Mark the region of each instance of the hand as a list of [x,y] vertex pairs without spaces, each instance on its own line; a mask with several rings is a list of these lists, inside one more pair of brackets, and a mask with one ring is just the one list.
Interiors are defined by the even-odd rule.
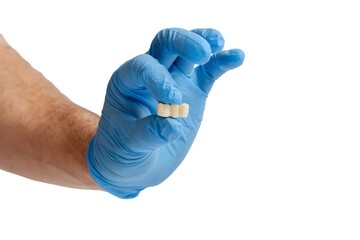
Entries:
[[[132,198],[137,196],[142,189],[162,183],[180,165],[191,147],[201,123],[207,97],[214,81],[227,71],[241,65],[244,59],[244,53],[238,49],[226,51],[220,51],[224,45],[224,40],[221,34],[213,29],[197,29],[190,32],[182,29],[165,29],[158,33],[152,43],[149,51],[126,62],[114,73],[108,85],[104,106],[96,135],[89,144],[87,156],[90,172],[95,181],[105,190],[121,198]],[[190,107],[188,118],[163,118],[156,115],[158,102],[173,104],[187,103]],[[195,69],[193,64],[200,64]]]

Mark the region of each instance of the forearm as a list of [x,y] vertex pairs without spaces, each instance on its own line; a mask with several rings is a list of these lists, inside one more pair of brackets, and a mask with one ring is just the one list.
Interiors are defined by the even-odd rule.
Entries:
[[31,67],[17,52],[7,45],[0,35],[0,169],[36,180],[64,186],[91,189],[100,189],[92,179],[87,168],[86,155],[87,147],[97,128],[99,116],[73,103],[56,89],[43,75]]

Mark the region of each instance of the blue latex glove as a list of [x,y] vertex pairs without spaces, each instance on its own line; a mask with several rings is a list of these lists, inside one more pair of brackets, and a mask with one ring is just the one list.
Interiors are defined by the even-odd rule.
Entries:
[[[180,29],[165,29],[158,33],[152,43],[149,51],[126,62],[114,73],[108,85],[103,111],[96,134],[89,145],[87,155],[90,172],[97,184],[107,191],[121,198],[132,198],[137,196],[140,191],[148,187],[158,185],[171,175],[184,159],[194,140],[201,123],[207,96],[215,80],[227,71],[241,65],[244,59],[244,53],[238,49],[226,51],[220,51],[224,45],[224,40],[221,34],[213,29],[198,29],[191,31]],[[164,118],[156,115],[158,102],[174,104],[187,103],[190,107],[188,118]],[[193,64],[200,64],[195,69]]]

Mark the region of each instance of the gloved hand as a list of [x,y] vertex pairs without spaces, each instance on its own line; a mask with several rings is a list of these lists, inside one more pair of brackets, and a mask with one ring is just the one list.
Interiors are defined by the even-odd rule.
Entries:
[[[220,51],[224,45],[224,40],[221,34],[213,29],[198,29],[191,31],[180,29],[165,29],[158,33],[152,43],[149,51],[126,62],[113,74],[108,85],[103,111],[96,134],[89,145],[87,155],[90,172],[97,184],[107,191],[121,198],[132,198],[137,196],[142,189],[162,183],[180,165],[191,147],[201,123],[207,96],[215,80],[227,71],[241,65],[244,59],[244,53],[238,49],[226,51]],[[187,103],[190,107],[188,118],[164,118],[156,115],[158,102],[173,104]],[[200,64],[195,69],[193,64]]]

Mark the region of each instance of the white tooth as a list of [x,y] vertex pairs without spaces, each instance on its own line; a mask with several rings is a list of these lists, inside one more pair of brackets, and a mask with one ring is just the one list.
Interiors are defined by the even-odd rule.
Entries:
[[170,117],[171,115],[171,105],[169,104],[164,104],[164,114],[166,117]]
[[170,107],[171,108],[170,111],[171,114],[169,115],[173,118],[175,118],[179,117],[179,104],[171,104]]
[[158,103],[158,105],[157,114],[162,117],[169,117],[170,115],[170,105],[168,104]]
[[184,103],[180,105],[179,108],[179,117],[187,118],[186,117],[188,116],[189,110],[189,105],[185,103]]
[[185,103],[181,104],[182,105],[176,104],[168,104],[158,103],[157,114],[158,116],[165,117],[170,117],[174,118],[181,117],[185,118],[188,116],[189,110],[189,105]]
[[162,116],[163,110],[163,103],[158,103],[157,108],[157,114],[158,116]]

